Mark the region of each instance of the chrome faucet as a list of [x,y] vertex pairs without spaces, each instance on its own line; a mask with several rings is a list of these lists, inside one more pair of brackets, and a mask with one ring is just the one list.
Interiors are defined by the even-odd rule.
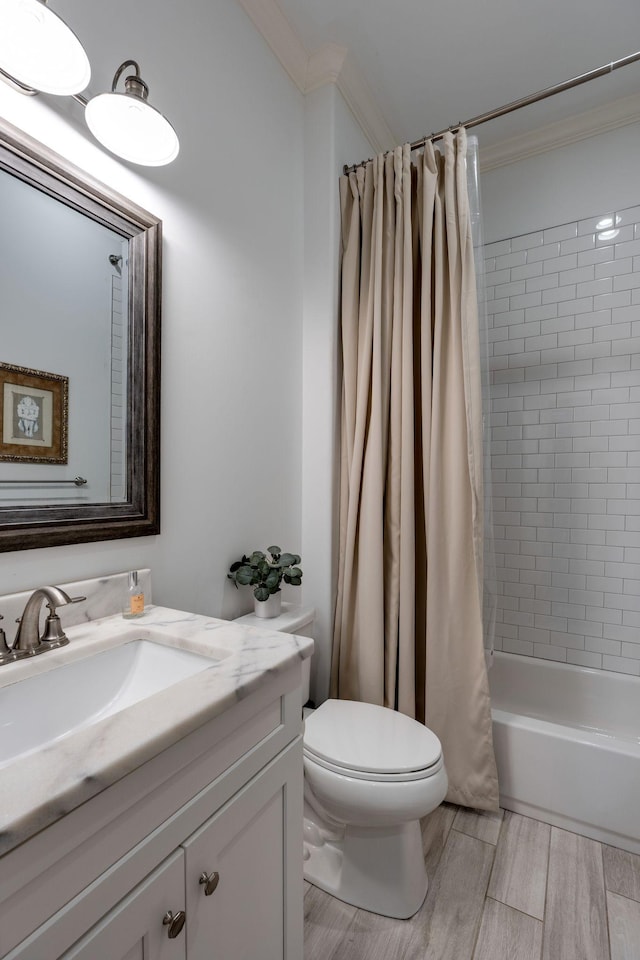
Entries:
[[[45,586],[35,590],[27,601],[23,614],[20,620],[12,650],[12,659],[20,659],[39,654],[47,650],[66,645],[69,641],[62,628],[60,619],[56,612],[58,607],[85,600],[86,596],[71,598],[61,589],[55,586]],[[44,602],[49,610],[42,637],[39,632],[40,615]]]

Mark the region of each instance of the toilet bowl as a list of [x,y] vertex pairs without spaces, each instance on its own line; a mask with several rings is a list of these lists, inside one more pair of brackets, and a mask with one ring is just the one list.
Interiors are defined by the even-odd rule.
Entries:
[[[413,719],[387,708],[360,702],[330,699],[314,710],[305,710],[304,746],[304,879],[346,902],[374,913],[404,919],[414,914],[424,901],[428,885],[419,820],[443,802],[448,786],[440,742],[433,732]],[[271,629],[311,636],[314,612],[285,603],[282,615],[267,622]],[[308,699],[308,668],[304,678],[303,703]],[[252,623],[252,614],[239,619]]]

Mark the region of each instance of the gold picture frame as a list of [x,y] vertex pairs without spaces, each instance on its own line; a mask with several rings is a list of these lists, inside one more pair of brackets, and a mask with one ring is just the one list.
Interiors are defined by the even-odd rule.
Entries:
[[66,464],[68,460],[68,377],[6,363],[0,362],[0,461],[57,464]]

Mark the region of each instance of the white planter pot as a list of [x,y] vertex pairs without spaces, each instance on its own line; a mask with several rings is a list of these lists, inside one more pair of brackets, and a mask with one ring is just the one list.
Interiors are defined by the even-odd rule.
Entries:
[[267,619],[279,616],[281,612],[281,599],[282,595],[279,590],[275,593],[270,595],[267,601],[259,601],[254,598],[254,612],[257,617]]

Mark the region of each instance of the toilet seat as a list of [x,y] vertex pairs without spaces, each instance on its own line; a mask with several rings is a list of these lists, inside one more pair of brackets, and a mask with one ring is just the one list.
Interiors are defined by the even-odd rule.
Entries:
[[384,707],[360,702],[341,700],[327,700],[305,720],[304,745],[305,759],[342,776],[371,781],[395,783],[424,779],[434,775],[442,768],[442,751],[440,742],[433,732],[413,719]]
[[367,771],[355,770],[347,767],[332,763],[309,752],[304,749],[304,757],[305,763],[313,763],[333,773],[343,776],[371,782],[398,783],[427,779],[438,773],[442,769],[443,763],[441,756],[430,768],[404,773],[374,773]]

